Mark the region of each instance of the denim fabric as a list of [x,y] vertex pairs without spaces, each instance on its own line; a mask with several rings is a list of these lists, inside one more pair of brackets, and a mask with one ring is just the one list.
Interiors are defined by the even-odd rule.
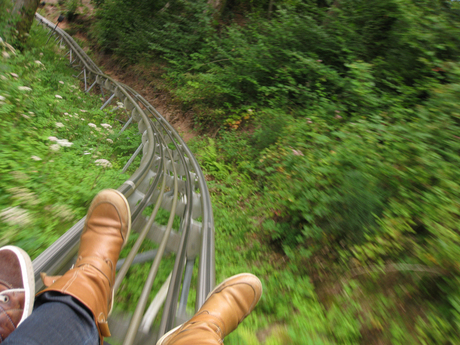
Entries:
[[46,292],[36,298],[34,312],[1,344],[10,345],[23,344],[32,345],[99,345],[99,335],[91,313],[88,309],[77,300],[71,296],[62,294],[57,292]]

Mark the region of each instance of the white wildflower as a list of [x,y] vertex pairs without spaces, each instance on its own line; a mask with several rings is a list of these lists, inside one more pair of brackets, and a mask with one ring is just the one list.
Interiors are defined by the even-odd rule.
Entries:
[[117,104],[118,108],[124,108],[124,104],[121,102],[117,101]]
[[48,140],[52,141],[56,141],[59,139],[57,137],[51,136],[47,138],[49,139]]
[[5,97],[0,95],[0,101],[4,101],[6,98]]
[[42,62],[38,60],[37,61],[36,59],[35,64],[42,66],[44,66]]
[[15,73],[11,73],[9,74],[15,78],[18,78],[19,76]]
[[66,112],[65,111],[64,115],[67,116],[70,114]]
[[101,125],[101,126],[107,129],[111,129],[113,127],[109,124],[104,123],[102,124]]
[[12,199],[19,201],[22,204],[36,205],[40,203],[40,202],[36,195],[27,188],[23,187],[12,187],[7,189],[7,192],[12,195]]
[[0,79],[4,80],[8,80],[7,79],[3,74],[2,76],[1,74]]
[[113,140],[109,138],[107,139],[106,140],[106,141],[112,144],[113,144]]
[[86,155],[91,154],[91,152],[86,151],[82,154]]
[[29,87],[24,86],[20,86],[17,88],[21,91],[30,91],[33,90]]
[[63,97],[59,95],[55,95],[55,98],[60,99],[64,98]]
[[97,128],[97,125],[93,123],[88,123],[88,127],[89,126],[93,128]]
[[67,206],[63,205],[54,205],[51,209],[53,215],[60,218],[65,221],[70,221],[75,218],[74,217],[73,211]]
[[12,175],[14,179],[19,180],[23,180],[25,181],[29,179],[29,177],[24,173],[20,171],[12,171],[10,174]]
[[86,110],[80,109],[80,111],[84,113],[88,111]]
[[99,133],[101,130],[101,128],[96,127],[95,130],[97,130]]
[[31,160],[32,159],[36,161],[41,161],[42,159],[40,157],[36,156],[31,156]]
[[58,144],[54,144],[50,145],[50,148],[51,150],[57,152],[55,151],[59,151],[60,147],[60,145]]
[[83,118],[80,119],[83,121],[85,121],[85,119]]
[[304,156],[304,154],[299,150],[292,149],[293,154],[297,156]]
[[58,145],[65,147],[70,147],[74,144],[71,142],[70,142],[66,139],[58,139],[57,142]]
[[34,112],[29,111],[28,113],[32,116],[35,116]]
[[4,58],[8,59],[10,56],[6,51],[3,51],[2,54],[3,58]]
[[24,114],[22,114],[20,115],[26,119],[30,119],[30,117]]
[[43,52],[41,52],[40,51],[39,56],[43,56]]
[[5,209],[0,212],[0,216],[4,222],[10,225],[10,226],[15,225],[26,226],[30,224],[31,222],[31,218],[27,211],[17,206],[15,207],[10,207]]
[[105,168],[106,167],[111,167],[112,165],[108,160],[104,159],[99,159],[95,161],[96,166],[101,166]]
[[61,128],[65,127],[65,125],[64,124],[60,122],[56,122],[55,126],[56,124],[56,127]]
[[59,81],[60,84],[64,84],[64,82],[63,81]]

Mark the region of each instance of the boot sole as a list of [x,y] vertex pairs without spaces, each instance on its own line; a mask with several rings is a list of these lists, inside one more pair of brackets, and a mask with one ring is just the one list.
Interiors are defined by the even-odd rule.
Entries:
[[33,267],[31,260],[29,256],[25,251],[18,247],[14,246],[6,246],[1,249],[4,250],[10,250],[15,253],[18,259],[20,264],[22,277],[25,293],[25,297],[23,313],[22,317],[17,326],[19,326],[32,312],[34,303],[35,285],[35,279]]
[[[128,241],[130,235],[131,229],[131,212],[129,204],[126,198],[122,193],[117,190],[113,189],[109,190],[113,191],[119,195],[123,200],[127,208],[128,212],[128,229],[121,249],[123,249],[126,245]],[[113,310],[114,300],[115,291],[112,289],[112,295],[111,304],[107,316],[110,316]]]
[[[242,274],[235,275],[229,278],[228,278],[222,282],[210,292],[207,296],[206,300],[215,292],[225,284],[229,281],[242,276],[252,276],[259,280],[256,276],[250,273],[240,273]],[[158,341],[155,345],[163,345],[165,340],[172,334],[182,327],[185,323],[174,328],[168,332],[163,335]],[[263,293],[262,287],[261,288],[261,297]],[[259,303],[257,301],[255,304]]]
[[156,344],[157,345],[163,345],[165,340],[173,333],[177,330],[183,326],[183,324],[180,325],[166,333],[160,338]]
[[124,201],[128,211],[128,229],[123,243],[122,248],[123,249],[127,243],[130,235],[131,229],[131,213],[129,204],[126,198],[122,193],[117,190],[112,189],[112,191],[116,192],[123,200]]

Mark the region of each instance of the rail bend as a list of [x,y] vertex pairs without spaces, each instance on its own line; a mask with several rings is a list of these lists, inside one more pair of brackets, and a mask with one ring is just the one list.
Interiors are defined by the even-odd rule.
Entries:
[[[215,283],[214,225],[212,208],[209,193],[204,176],[195,157],[180,136],[155,108],[151,105],[136,91],[104,74],[75,41],[64,31],[37,13],[35,17],[40,24],[49,29],[48,35],[63,48],[66,48],[70,66],[80,71],[76,77],[81,80],[86,93],[98,86],[105,100],[100,110],[105,108],[115,97],[122,102],[129,118],[119,133],[124,131],[128,126],[136,124],[142,139],[139,146],[127,163],[124,172],[138,155],[142,154],[140,165],[130,178],[117,189],[127,197],[132,213],[132,229],[140,234],[127,257],[119,262],[118,271],[114,289],[118,289],[130,266],[134,263],[153,259],[153,263],[134,313],[124,334],[119,336],[124,338],[123,344],[143,343],[140,335],[149,333],[151,338],[160,336],[188,318],[186,307],[191,287],[192,277],[196,276],[196,311],[202,305]],[[74,260],[85,219],[84,217],[33,261],[37,291],[42,289],[43,285],[39,277],[40,272],[46,272],[51,275],[58,274],[68,269]],[[173,251],[176,255],[174,269],[146,311],[147,301],[163,255]],[[151,253],[138,254],[142,241],[146,238],[157,243],[159,247]],[[170,212],[170,217],[166,226],[156,223],[155,218],[160,207]],[[153,321],[162,306],[164,306],[160,325],[155,327],[159,332],[151,332]],[[148,218],[142,215],[144,208],[154,204],[152,214]],[[173,229],[174,215],[181,218],[179,229]],[[199,258],[198,268],[194,269],[196,258]]]

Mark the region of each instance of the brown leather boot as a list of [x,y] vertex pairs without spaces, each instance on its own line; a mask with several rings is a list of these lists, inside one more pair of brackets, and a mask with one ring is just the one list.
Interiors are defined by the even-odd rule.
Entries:
[[229,278],[216,287],[208,296],[207,300],[196,314],[189,321],[165,334],[157,343],[157,345],[188,345],[192,344],[209,345],[213,345],[222,344],[224,337],[231,333],[250,313],[254,308],[258,302],[262,294],[262,286],[260,280],[254,275],[248,273],[244,273]]
[[129,205],[124,196],[119,191],[107,189],[100,192],[93,200],[88,211],[86,220],[81,239],[77,260],[73,268],[66,272],[63,276],[49,277],[42,273],[42,279],[48,288],[39,293],[54,291],[73,296],[85,305],[92,313],[99,332],[101,345],[105,336],[110,336],[107,319],[113,305],[113,286],[115,278],[115,271],[120,252],[122,248],[128,239],[131,225],[131,219]]

